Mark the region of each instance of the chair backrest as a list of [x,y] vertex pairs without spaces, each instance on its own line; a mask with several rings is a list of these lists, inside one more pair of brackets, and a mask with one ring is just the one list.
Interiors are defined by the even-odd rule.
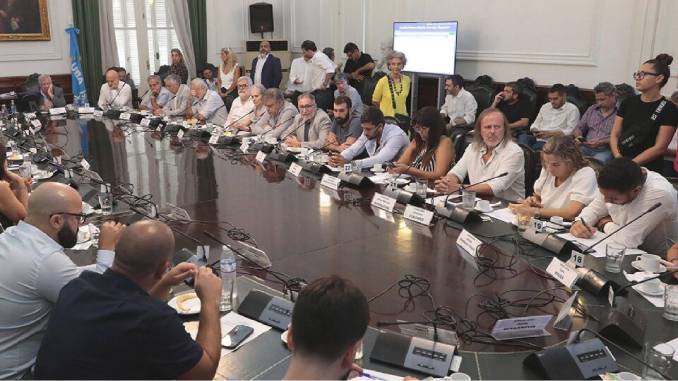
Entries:
[[386,73],[379,71],[374,71],[372,77],[365,77],[362,84],[362,89],[357,89],[361,95],[364,104],[372,104],[372,97],[378,81],[383,77],[386,76]]
[[524,157],[525,183],[525,196],[528,197],[532,195],[534,191],[533,187],[536,180],[541,169],[541,166],[539,158],[539,154],[534,151],[529,147],[520,143],[519,145],[523,151]]
[[629,97],[635,96],[636,94],[635,89],[631,86],[625,83],[621,83],[616,85],[615,86],[617,98],[617,105],[620,105],[623,101]]
[[455,163],[459,161],[463,155],[467,147],[472,143],[473,137],[473,133],[474,132],[470,131],[465,134],[458,136],[454,142],[455,158]]
[[569,84],[566,88],[566,101],[571,103],[575,105],[578,109],[581,116],[585,113],[589,105],[585,100],[581,97],[579,88],[573,84]]
[[476,117],[484,110],[492,104],[495,94],[494,88],[481,84],[479,85],[473,82],[473,84],[465,88],[468,92],[472,94],[476,101],[478,106],[477,108]]
[[588,161],[590,167],[595,170],[596,176],[604,166],[603,162],[591,156],[585,156],[584,159]]
[[488,75],[480,75],[475,79],[474,84],[479,85],[487,86],[488,87],[493,88],[495,87],[495,83],[492,77]]

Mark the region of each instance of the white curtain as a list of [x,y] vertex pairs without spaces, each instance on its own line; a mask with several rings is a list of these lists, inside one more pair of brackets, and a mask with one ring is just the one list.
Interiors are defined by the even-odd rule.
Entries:
[[187,2],[184,0],[167,0],[167,5],[172,22],[174,26],[175,30],[189,75],[189,81],[196,76],[195,56],[192,42],[190,24],[190,20]]
[[[100,40],[102,67],[102,73],[108,68],[114,66],[120,66],[113,22],[112,0],[100,0],[99,5]],[[128,73],[130,71],[128,67],[127,69]]]

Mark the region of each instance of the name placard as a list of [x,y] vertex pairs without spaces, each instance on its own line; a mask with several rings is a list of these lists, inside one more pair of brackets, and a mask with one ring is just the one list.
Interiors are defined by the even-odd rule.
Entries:
[[553,325],[554,328],[560,330],[567,331],[571,328],[572,324],[572,320],[570,316],[570,310],[576,299],[578,295],[578,291],[575,291],[569,299],[562,305],[560,310]]
[[474,257],[478,256],[477,255],[477,250],[480,245],[482,245],[482,241],[464,229],[460,233],[456,242],[459,246]]
[[148,127],[150,125],[151,119],[149,118],[144,118],[140,121],[140,125],[146,127]]
[[430,225],[434,214],[433,212],[419,207],[414,206],[410,204],[406,206],[404,213],[404,217],[412,221],[426,225]]
[[371,205],[373,206],[392,213],[394,209],[397,202],[397,200],[388,196],[379,193],[375,193],[371,201]]
[[576,270],[554,257],[553,259],[545,271],[568,288],[572,288],[578,277]]
[[302,167],[296,163],[291,163],[290,168],[289,166],[288,172],[297,177],[299,177],[303,168],[304,167]]
[[120,114],[119,119],[122,120],[130,120],[131,118],[131,114],[128,112],[124,112]]
[[256,161],[262,164],[263,164],[266,158],[266,153],[262,152],[264,151],[259,151],[256,156]]
[[216,145],[218,143],[219,135],[212,135],[209,140],[208,143],[209,144]]
[[58,115],[67,113],[67,112],[65,107],[61,107],[59,108],[53,108],[49,109],[50,116],[51,115]]
[[243,153],[248,153],[249,148],[250,146],[248,142],[244,141],[243,142],[240,147],[240,151]]
[[341,181],[339,178],[325,174],[324,174],[321,180],[321,186],[323,186],[331,189],[338,190],[340,186]]
[[92,107],[79,107],[78,109],[78,113],[81,114],[91,114],[95,112],[95,109]]
[[177,133],[177,137],[178,139],[182,139],[183,138],[185,133],[184,130],[179,130]]
[[87,160],[83,158],[80,163],[84,169],[88,170],[90,169],[90,165],[87,161]]
[[94,117],[103,117],[103,111],[101,110],[94,110],[93,113]]
[[41,120],[35,119],[31,121],[31,125],[32,127],[30,129],[33,134],[37,133],[41,129],[42,125],[40,121]]
[[491,334],[495,339],[500,340],[515,339],[519,338],[536,337],[548,336],[550,335],[545,328],[554,316],[552,315],[539,315],[537,316],[533,316],[498,320],[495,325]]

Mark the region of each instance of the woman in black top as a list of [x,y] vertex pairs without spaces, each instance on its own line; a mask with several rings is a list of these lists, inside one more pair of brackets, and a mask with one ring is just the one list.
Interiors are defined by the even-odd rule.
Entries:
[[636,89],[642,94],[627,99],[621,104],[613,127],[610,139],[610,147],[614,157],[626,157],[631,158],[637,163],[655,172],[661,172],[663,165],[663,157],[678,125],[678,110],[674,104],[661,95],[660,90],[667,82],[670,76],[669,66],[674,59],[668,54],[660,54],[656,58],[646,61],[633,76],[636,82]]
[[5,151],[6,152],[5,146],[0,141],[0,223],[2,226],[0,232],[16,223],[26,217],[27,204],[28,198],[28,187],[31,182],[8,170]]

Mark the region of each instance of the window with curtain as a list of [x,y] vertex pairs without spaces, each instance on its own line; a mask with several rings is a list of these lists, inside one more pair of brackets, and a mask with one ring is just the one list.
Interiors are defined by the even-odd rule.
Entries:
[[160,66],[170,64],[170,49],[180,47],[167,7],[165,0],[145,0],[141,1],[129,0],[113,0],[114,26],[120,64],[124,66],[141,91],[145,91],[147,86],[146,81],[147,76],[157,71]]

